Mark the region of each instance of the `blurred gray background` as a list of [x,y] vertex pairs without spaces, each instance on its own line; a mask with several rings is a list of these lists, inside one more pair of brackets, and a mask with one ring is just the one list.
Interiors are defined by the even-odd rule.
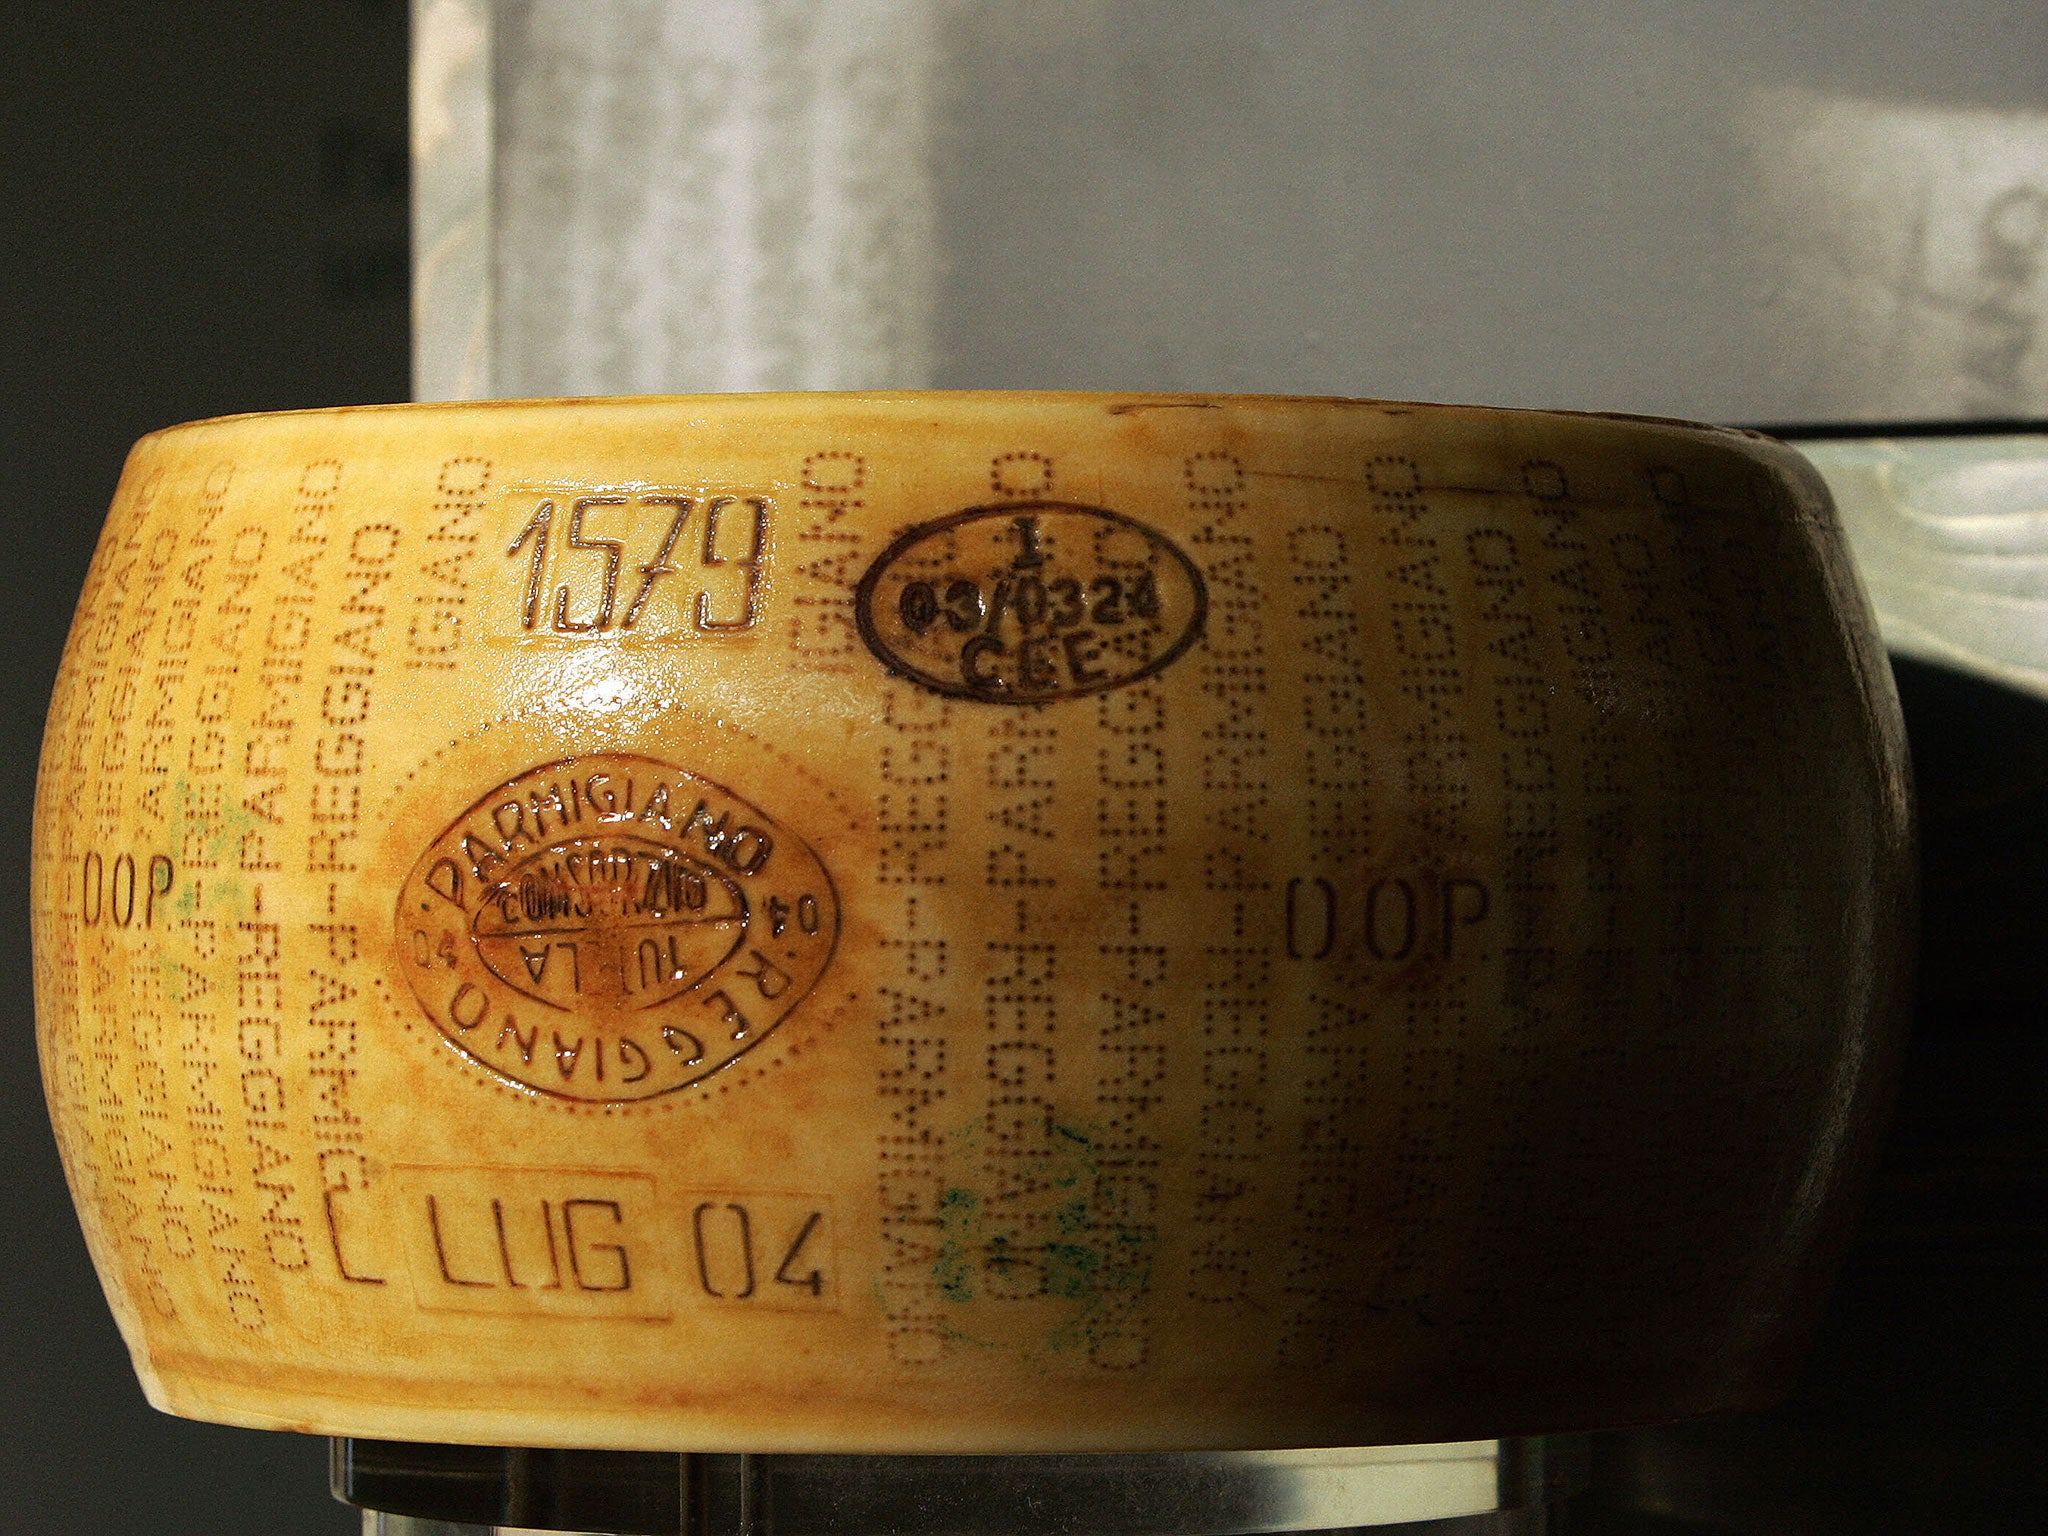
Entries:
[[851,387],[1123,388],[1344,394],[1631,411],[1725,421],[1802,422],[2048,414],[2048,349],[2035,345],[2048,297],[2048,10],[2021,0],[1956,0],[1937,8],[1858,0],[1580,0],[1531,8],[1484,0],[632,0],[418,0],[423,396]]

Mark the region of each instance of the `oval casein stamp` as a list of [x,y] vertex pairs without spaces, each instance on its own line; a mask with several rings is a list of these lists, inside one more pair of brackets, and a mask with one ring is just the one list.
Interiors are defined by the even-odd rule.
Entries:
[[698,1085],[767,1038],[818,983],[837,944],[839,909],[832,881],[813,849],[758,807],[710,780],[645,756],[602,752],[536,766],[475,801],[420,855],[404,883],[394,918],[400,964],[426,1017],[457,1051],[517,1085],[558,1097],[602,1104],[644,1100]]
[[1185,652],[1201,632],[1207,608],[1206,588],[1197,566],[1163,534],[1109,509],[1069,503],[1029,502],[971,509],[908,529],[877,557],[855,591],[856,622],[867,645],[890,671],[947,696],[998,703],[1027,704],[1104,692],[1157,673]]

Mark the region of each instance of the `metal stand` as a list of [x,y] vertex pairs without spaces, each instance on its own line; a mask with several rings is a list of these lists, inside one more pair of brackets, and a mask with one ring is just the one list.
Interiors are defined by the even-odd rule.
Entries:
[[506,1536],[525,1531],[580,1532],[588,1536],[1227,1536],[1404,1525],[1431,1536],[1540,1536],[1549,1504],[1579,1483],[1572,1444],[1537,1439],[1315,1451],[1011,1456],[753,1455],[550,1450],[429,1445],[337,1439],[333,1443],[332,1484],[336,1498],[365,1508],[365,1536]]

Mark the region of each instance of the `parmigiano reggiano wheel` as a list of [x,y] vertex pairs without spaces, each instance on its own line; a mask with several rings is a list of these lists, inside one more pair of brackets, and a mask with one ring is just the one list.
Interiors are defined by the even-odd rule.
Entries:
[[564,401],[318,411],[195,423],[143,439],[118,489],[53,702],[38,794],[33,880],[41,1046],[50,1104],[92,1252],[151,1401],[188,1416],[367,1437],[675,1450],[1038,1451],[1377,1444],[1562,1430],[1730,1409],[1769,1397],[1798,1359],[1894,1056],[1910,895],[1909,799],[1896,703],[1824,489],[1796,454],[1756,435],[1590,416],[1283,398],[897,394]]

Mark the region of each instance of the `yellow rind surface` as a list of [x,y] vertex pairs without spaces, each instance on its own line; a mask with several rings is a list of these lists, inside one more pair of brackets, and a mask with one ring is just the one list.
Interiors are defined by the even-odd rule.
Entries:
[[144,438],[124,471],[56,687],[38,787],[33,873],[39,1041],[52,1116],[94,1261],[153,1403],[193,1417],[357,1436],[670,1449],[1042,1451],[1402,1443],[1664,1419],[1757,1403],[1781,1389],[1805,1341],[1894,1060],[1911,881],[1906,777],[1896,702],[1824,490],[1796,454],[1749,435],[1595,417],[1326,400],[1058,395],[844,395],[533,402],[310,412],[197,423]]

